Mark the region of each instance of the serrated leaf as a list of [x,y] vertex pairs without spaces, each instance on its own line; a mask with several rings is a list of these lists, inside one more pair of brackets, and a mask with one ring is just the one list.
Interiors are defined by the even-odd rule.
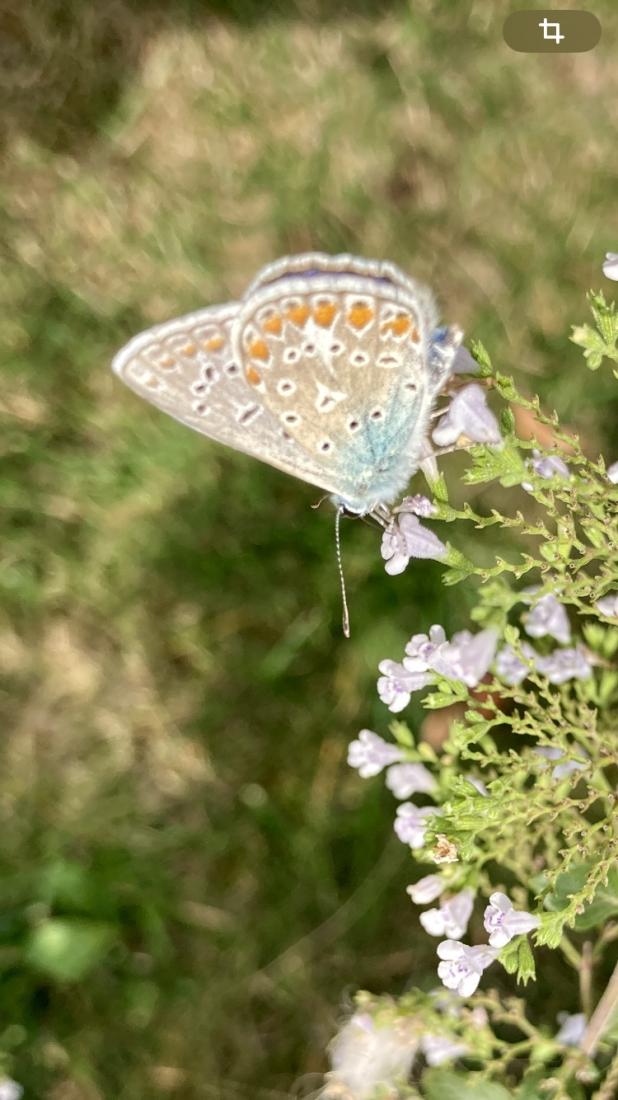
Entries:
[[585,931],[604,923],[618,913],[618,868],[611,868],[608,874],[607,886],[601,885],[595,893],[594,897],[583,913],[576,918],[574,928],[579,931]]
[[434,691],[423,699],[423,706],[427,709],[440,709],[444,707],[450,706],[460,698],[452,693],[441,691]]
[[503,409],[500,415],[500,423],[503,436],[511,435],[515,429],[515,418],[513,413],[509,407]]
[[545,897],[544,902],[545,908],[553,913],[562,911],[569,906],[572,897],[582,891],[588,879],[592,865],[588,863],[581,863],[564,872],[557,877],[554,890]]
[[534,980],[536,976],[535,962],[531,947],[528,939],[525,935],[518,938],[518,942],[517,969],[516,974],[518,984],[522,984],[526,985],[530,980]]
[[562,911],[548,914],[544,914],[541,918],[541,923],[535,934],[535,941],[538,946],[545,945],[554,949],[558,947],[562,937],[565,919]]
[[526,475],[526,467],[518,449],[507,442],[500,450],[481,445],[471,448],[472,464],[464,473],[463,480],[468,484],[476,484],[483,483],[498,479],[504,487],[519,484]]
[[486,376],[492,373],[492,366],[489,354],[480,340],[475,340],[473,339],[470,344],[470,349],[474,358],[482,369],[485,375]]
[[518,943],[515,938],[501,949],[498,960],[508,974],[513,974],[517,971],[518,965]]
[[440,472],[437,478],[430,483],[433,494],[437,501],[445,505],[448,505],[448,489],[444,475]]

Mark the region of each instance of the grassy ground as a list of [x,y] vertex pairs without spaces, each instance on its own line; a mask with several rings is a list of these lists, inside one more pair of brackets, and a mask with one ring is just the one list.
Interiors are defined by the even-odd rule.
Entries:
[[500,6],[486,0],[349,5],[226,3],[18,3],[3,13],[0,340],[4,346],[1,492],[4,554],[0,664],[3,722],[0,798],[0,1053],[31,1099],[94,1100],[305,1095],[319,1083],[324,1048],[354,988],[401,989],[410,981],[433,984],[431,950],[402,891],[410,873],[404,850],[389,835],[392,808],[373,783],[362,784],[345,766],[346,743],[362,724],[385,731],[388,716],[374,696],[376,663],[398,653],[412,629],[465,626],[473,592],[440,590],[438,567],[428,563],[395,580],[384,576],[375,530],[346,523],[344,548],[353,619],[352,642],[342,641],[331,520],[312,489],[207,442],[138,402],[108,371],[110,356],[129,335],[153,322],[240,293],[259,265],[281,254],[315,248],[389,257],[437,289],[446,316],[485,341],[501,364],[581,430],[593,451],[611,434],[610,383],[585,371],[566,333],[585,314],[584,291],[601,283],[600,260],[615,238],[618,83],[615,4],[596,1],[605,34],[595,53],[568,57],[515,55],[502,44]]

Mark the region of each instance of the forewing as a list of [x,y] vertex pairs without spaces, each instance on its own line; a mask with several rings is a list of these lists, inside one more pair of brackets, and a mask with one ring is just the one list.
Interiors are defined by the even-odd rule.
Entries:
[[150,329],[133,338],[115,357],[112,364],[113,370],[134,392],[184,424],[210,438],[255,457],[297,477],[330,491],[334,489],[318,462],[312,460],[294,440],[277,415],[267,407],[260,391],[246,379],[250,373],[233,349],[231,335],[240,308],[235,302],[207,308]]

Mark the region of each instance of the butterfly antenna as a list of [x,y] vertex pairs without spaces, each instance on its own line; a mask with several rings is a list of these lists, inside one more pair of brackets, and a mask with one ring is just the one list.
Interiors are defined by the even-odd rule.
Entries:
[[342,624],[344,636],[350,638],[350,626],[349,611],[347,601],[341,551],[340,526],[340,520],[344,510],[341,506],[336,511],[335,530],[336,556],[340,582],[342,602]]

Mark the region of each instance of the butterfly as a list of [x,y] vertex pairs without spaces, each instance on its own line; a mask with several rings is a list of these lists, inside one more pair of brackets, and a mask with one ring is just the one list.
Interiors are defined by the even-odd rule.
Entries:
[[328,492],[339,511],[384,518],[389,505],[400,495],[427,453],[427,436],[435,400],[449,376],[462,335],[457,327],[438,327],[433,295],[389,262],[339,255],[309,253],[281,259],[261,269],[240,301],[211,306],[151,328],[131,340],[113,359],[113,370],[137,394],[196,431],[254,457]]

